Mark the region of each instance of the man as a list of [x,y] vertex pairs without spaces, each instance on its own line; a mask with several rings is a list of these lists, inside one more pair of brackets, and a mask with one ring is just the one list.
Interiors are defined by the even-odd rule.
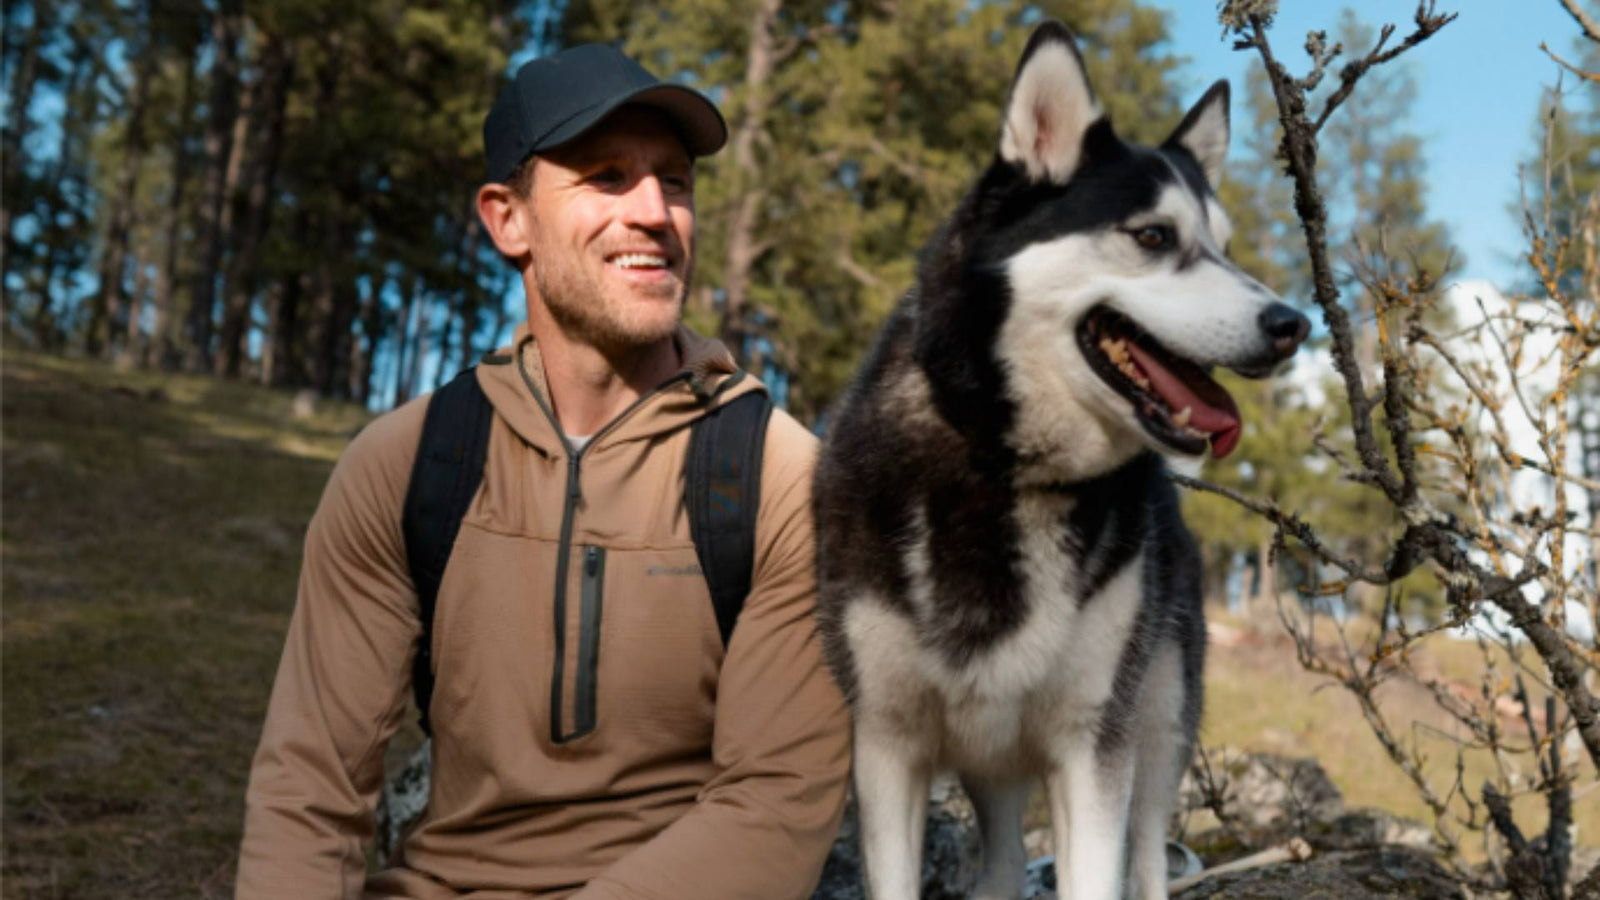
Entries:
[[751,588],[725,651],[683,510],[685,452],[694,420],[760,385],[736,374],[728,351],[679,324],[694,254],[693,160],[726,142],[722,117],[700,94],[656,79],[610,47],[584,46],[526,64],[485,118],[489,182],[477,193],[477,210],[497,249],[521,271],[529,316],[509,347],[486,356],[475,377],[494,409],[483,482],[465,515],[437,596],[432,632],[432,784],[428,811],[391,867],[367,878],[364,858],[386,743],[408,713],[410,673],[421,628],[400,525],[427,402],[421,399],[372,422],[340,459],[308,533],[299,595],[248,791],[237,895],[252,898],[392,897],[773,898],[809,896],[841,816],[848,765],[848,714],[821,660],[814,627],[810,477],[815,441],[794,419],[775,411],[766,434]]

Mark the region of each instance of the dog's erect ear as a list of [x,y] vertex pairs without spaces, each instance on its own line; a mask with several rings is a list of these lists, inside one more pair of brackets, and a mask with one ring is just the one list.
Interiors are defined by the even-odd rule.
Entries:
[[1180,147],[1189,151],[1200,164],[1213,191],[1217,188],[1223,173],[1224,163],[1229,137],[1229,107],[1230,89],[1227,80],[1218,80],[1188,113],[1165,143],[1166,147]]
[[1026,46],[1009,93],[999,151],[1001,158],[1026,170],[1031,180],[1067,181],[1081,161],[1084,136],[1090,125],[1102,116],[1071,32],[1062,23],[1051,20],[1039,25]]

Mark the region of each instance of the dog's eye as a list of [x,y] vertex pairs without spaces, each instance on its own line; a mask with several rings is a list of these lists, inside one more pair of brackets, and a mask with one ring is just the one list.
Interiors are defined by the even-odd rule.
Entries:
[[1166,250],[1174,246],[1176,242],[1175,230],[1171,226],[1163,225],[1149,225],[1130,231],[1131,236],[1144,249],[1154,251]]

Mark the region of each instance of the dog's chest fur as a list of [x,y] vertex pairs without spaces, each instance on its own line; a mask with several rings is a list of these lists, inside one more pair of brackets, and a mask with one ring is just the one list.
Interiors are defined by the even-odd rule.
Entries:
[[[899,560],[905,574],[903,596],[852,604],[844,616],[850,644],[869,653],[856,653],[861,709],[903,719],[909,734],[936,735],[938,763],[972,771],[1012,772],[1041,769],[1064,737],[1095,732],[1112,693],[1121,657],[1135,630],[1143,593],[1141,497],[1135,492],[1108,504],[1107,485],[1091,485],[1084,492],[1032,491],[1016,494],[1003,510],[946,509],[933,498],[909,516]],[[978,581],[969,576],[975,564],[987,577]]]

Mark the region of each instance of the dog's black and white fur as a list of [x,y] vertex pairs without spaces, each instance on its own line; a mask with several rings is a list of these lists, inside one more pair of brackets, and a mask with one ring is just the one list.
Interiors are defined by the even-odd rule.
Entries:
[[1062,900],[1165,899],[1165,829],[1200,716],[1204,642],[1198,558],[1160,454],[1226,453],[1238,435],[1237,411],[1204,371],[1218,365],[1261,376],[1293,352],[1309,325],[1223,256],[1230,226],[1213,193],[1228,140],[1227,83],[1214,85],[1158,149],[1124,144],[1099,110],[1071,34],[1058,23],[1045,23],[1028,43],[1010,92],[997,156],[923,256],[916,285],[892,314],[828,431],[816,482],[821,627],[830,663],[851,701],[855,726],[855,775],[869,885],[874,900],[910,900],[919,892],[921,844],[929,779],[938,768],[958,771],[977,808],[985,859],[978,897],[1018,897],[1025,864],[1020,823],[1029,786],[1042,776],[1048,792]]

